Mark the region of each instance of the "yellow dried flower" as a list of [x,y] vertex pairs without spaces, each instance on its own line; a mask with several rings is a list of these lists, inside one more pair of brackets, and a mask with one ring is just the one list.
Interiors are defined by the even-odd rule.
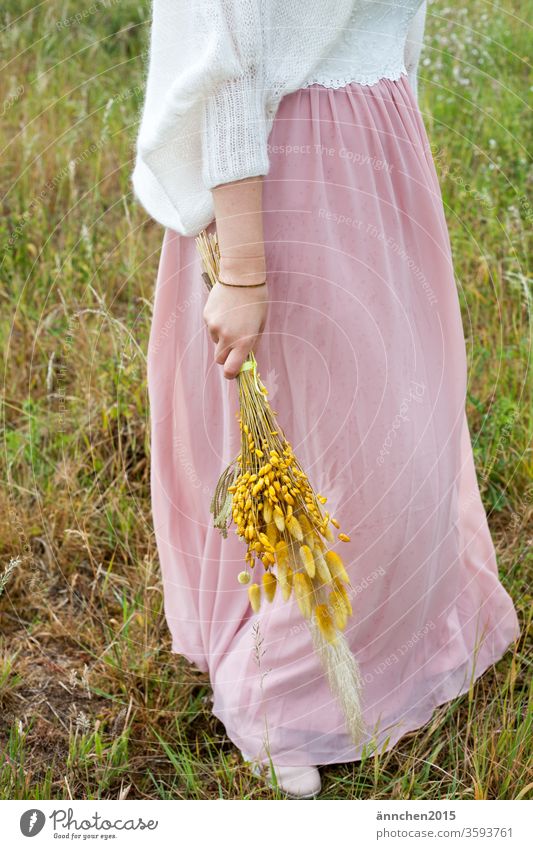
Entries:
[[261,599],[261,587],[257,583],[253,583],[248,587],[248,592],[249,600],[253,610],[256,614],[260,609]]
[[287,528],[292,536],[299,541],[303,541],[303,532],[298,520],[292,513],[291,516],[287,518],[286,524]]
[[258,536],[260,541],[262,542],[265,547],[266,550],[273,550],[273,547],[268,537],[263,532],[259,532]]
[[348,610],[343,595],[337,590],[332,590],[329,595],[329,602],[333,612],[332,614],[336,627],[343,631],[347,623],[348,615]]
[[316,570],[315,562],[313,557],[313,553],[308,545],[304,544],[305,545],[300,546],[299,551],[300,558],[310,578],[314,578]]
[[338,578],[346,583],[350,583],[350,580],[340,556],[335,551],[329,550],[325,555],[326,562],[332,576]]
[[334,583],[334,588],[341,596],[344,602],[348,615],[352,615],[353,611],[349,596],[345,586],[340,579],[334,578],[333,585]]
[[334,542],[334,536],[329,525],[326,524],[325,526],[321,528],[321,532],[323,536],[327,539],[327,541],[331,543]]
[[317,575],[323,583],[329,583],[332,581],[332,577],[323,554],[321,550],[317,546],[313,551],[313,556],[316,566]]
[[344,542],[350,542],[351,540],[350,536],[344,533],[339,533],[338,536],[339,540],[343,541]]
[[319,628],[322,633],[330,643],[334,643],[337,638],[337,634],[335,626],[326,604],[318,604],[315,609],[315,615]]
[[277,583],[276,578],[271,572],[265,572],[262,578],[263,586],[267,600],[271,603],[275,595]]
[[310,535],[312,532],[312,528],[311,524],[308,519],[304,514],[301,514],[299,520],[300,524],[305,535]]
[[276,526],[271,520],[267,525],[266,530],[266,534],[269,541],[272,547],[274,549],[278,540],[278,534]]
[[283,600],[286,601],[288,600],[291,594],[293,583],[293,572],[290,567],[285,570],[278,572],[278,583],[280,584],[282,595]]
[[251,579],[250,576],[249,572],[245,571],[241,571],[238,575],[238,579],[239,583],[244,584],[249,583],[250,579]]
[[308,578],[307,574],[300,572],[293,573],[293,587],[295,595],[300,611],[305,618],[310,617],[313,609],[313,591],[310,579]]
[[285,565],[288,560],[288,556],[287,543],[281,539],[276,544],[275,552],[277,560],[279,565]]

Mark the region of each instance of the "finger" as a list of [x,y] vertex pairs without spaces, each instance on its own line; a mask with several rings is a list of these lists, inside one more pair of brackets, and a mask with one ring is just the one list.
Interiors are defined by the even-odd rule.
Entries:
[[233,379],[237,377],[239,371],[245,360],[248,352],[240,346],[231,349],[224,362],[224,376],[228,379]]
[[224,364],[229,354],[231,349],[231,345],[224,339],[218,339],[214,354],[214,359],[216,363],[220,364]]

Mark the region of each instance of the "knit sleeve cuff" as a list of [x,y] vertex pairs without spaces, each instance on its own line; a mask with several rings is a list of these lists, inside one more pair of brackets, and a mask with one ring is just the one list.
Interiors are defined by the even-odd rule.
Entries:
[[266,91],[255,77],[247,75],[226,82],[212,95],[207,98],[204,105],[204,122],[202,142],[203,153],[202,172],[204,184],[209,190],[220,184],[253,176],[266,175],[269,169],[268,142],[268,123],[266,111]]

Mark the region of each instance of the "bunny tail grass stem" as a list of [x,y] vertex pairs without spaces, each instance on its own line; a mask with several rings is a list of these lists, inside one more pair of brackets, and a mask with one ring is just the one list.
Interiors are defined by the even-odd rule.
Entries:
[[365,728],[362,713],[361,704],[362,680],[358,664],[351,651],[344,635],[339,633],[334,643],[329,643],[312,617],[308,620],[314,647],[324,670],[332,693],[336,696],[345,718],[346,727],[353,743],[357,745],[361,741]]

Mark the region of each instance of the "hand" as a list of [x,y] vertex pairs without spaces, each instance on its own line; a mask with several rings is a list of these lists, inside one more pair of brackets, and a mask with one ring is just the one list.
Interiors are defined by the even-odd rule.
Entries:
[[263,178],[255,176],[213,187],[213,192],[216,226],[220,255],[219,280],[229,284],[247,284],[232,286],[217,282],[210,292],[203,314],[211,337],[216,344],[215,361],[224,366],[224,376],[229,379],[235,378],[265,325],[268,306],[268,285],[249,285],[263,282],[267,276],[263,235],[262,208],[262,192]]
[[224,376],[228,379],[235,378],[249,353],[254,346],[265,325],[268,309],[268,284],[261,286],[229,286],[217,282],[211,290],[204,308],[203,314],[210,336],[216,344],[214,359],[216,363],[224,365]]

